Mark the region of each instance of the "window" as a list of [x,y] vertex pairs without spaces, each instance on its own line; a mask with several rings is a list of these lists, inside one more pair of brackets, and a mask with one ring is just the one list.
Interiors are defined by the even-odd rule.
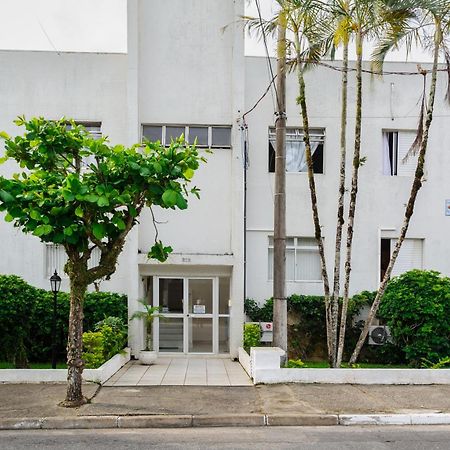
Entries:
[[[392,272],[392,276],[396,276],[413,269],[423,269],[423,239],[405,239],[401,248]],[[380,281],[383,279],[389,263],[391,255],[397,241],[397,239],[381,238],[380,267]]]
[[[307,168],[303,130],[296,128],[288,128],[286,134],[286,172],[292,173],[307,172]],[[323,173],[324,134],[324,129],[310,129],[310,139],[314,173],[319,174]],[[275,157],[276,135],[275,128],[269,128],[269,172],[275,172]]]
[[[286,281],[321,281],[321,267],[318,247],[315,238],[293,237],[286,237]],[[268,270],[269,280],[273,280],[273,237],[269,236],[268,261]]]
[[[44,276],[47,278],[51,276],[54,272],[56,270],[61,277],[67,277],[64,271],[64,267],[67,261],[67,256],[64,248],[62,245],[54,244],[45,244],[45,272]],[[88,268],[96,267],[99,263],[101,254],[99,249],[95,248],[91,253],[91,257],[88,263]]]
[[416,131],[387,131],[383,133],[383,174],[390,176],[414,176],[417,160],[417,155],[411,154],[410,149],[416,137]]
[[191,126],[177,125],[143,125],[143,138],[152,141],[159,141],[165,146],[170,145],[171,141],[179,137],[183,134],[187,142],[192,144],[196,141],[197,148],[231,148],[231,126],[218,126],[196,125]]

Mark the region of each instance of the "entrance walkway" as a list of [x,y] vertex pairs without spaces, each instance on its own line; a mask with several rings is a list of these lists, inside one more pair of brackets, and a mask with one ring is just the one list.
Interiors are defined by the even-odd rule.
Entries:
[[183,358],[159,357],[155,364],[148,366],[142,365],[137,361],[130,361],[106,382],[104,386],[138,386],[161,385],[189,385],[212,386],[251,386],[252,382],[239,363],[229,359],[213,358]]

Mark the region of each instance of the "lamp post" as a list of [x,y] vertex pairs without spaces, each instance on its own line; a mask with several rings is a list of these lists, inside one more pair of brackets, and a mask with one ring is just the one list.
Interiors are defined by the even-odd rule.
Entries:
[[51,289],[53,294],[53,310],[52,333],[52,369],[56,369],[56,329],[57,307],[57,295],[60,289],[61,282],[61,278],[58,274],[56,269],[54,273],[50,278]]

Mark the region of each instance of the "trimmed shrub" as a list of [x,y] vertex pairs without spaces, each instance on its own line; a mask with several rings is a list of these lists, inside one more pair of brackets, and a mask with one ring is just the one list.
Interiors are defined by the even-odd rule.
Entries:
[[260,344],[261,334],[261,330],[259,324],[245,323],[244,325],[243,342],[243,346],[246,351],[249,352],[251,347],[258,347]]
[[87,332],[83,333],[83,358],[86,368],[98,368],[105,362],[118,353],[123,350],[126,345],[127,339],[127,328],[121,319],[116,317],[108,317],[95,325],[95,331]]
[[[0,361],[7,361],[11,362],[20,359],[24,359],[24,354],[32,362],[40,362],[49,361],[51,357],[53,304],[53,294],[48,291],[31,286],[21,278],[14,275],[0,275]],[[96,323],[108,316],[120,317],[125,324],[127,320],[127,297],[121,294],[100,292],[86,293],[84,305],[84,319],[83,327],[86,332],[94,329]],[[65,362],[70,304],[69,293],[59,292],[57,299],[57,356],[59,361]]]
[[450,278],[444,277],[440,273],[433,271],[412,270],[392,279],[389,283],[379,309],[379,317],[384,320],[389,327],[396,344],[402,348],[407,362],[410,366],[421,367],[423,360],[433,363],[436,363],[450,355]]
[[[289,358],[294,359],[301,358],[302,360],[314,358],[315,359],[327,359],[325,316],[324,296],[314,296],[298,295],[294,294],[287,299],[288,315],[288,338]],[[359,330],[354,324],[354,319],[364,305],[369,303],[372,293],[366,292],[359,296],[355,296],[349,303],[348,314],[346,347],[347,353],[351,351],[351,345],[356,342]],[[272,321],[273,317],[273,299],[268,300],[260,307],[253,299],[247,299],[244,304],[245,311],[252,321]]]

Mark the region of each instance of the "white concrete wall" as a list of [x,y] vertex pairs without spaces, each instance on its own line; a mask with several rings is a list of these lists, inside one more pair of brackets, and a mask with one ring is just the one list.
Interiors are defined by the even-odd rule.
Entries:
[[[382,79],[364,75],[363,107],[362,156],[367,156],[367,163],[360,169],[360,190],[358,199],[355,229],[351,293],[376,289],[379,275],[379,228],[396,228],[387,237],[396,237],[403,221],[404,207],[409,195],[411,178],[396,176],[391,177],[382,175],[382,130],[413,129],[417,128],[419,109],[418,103],[422,87],[422,76],[387,76]],[[444,100],[446,83],[444,73],[439,73],[435,113],[430,135],[425,184],[418,197],[408,237],[424,238],[423,264],[425,269],[434,269],[450,275],[450,243],[446,238],[450,229],[450,217],[444,216],[444,202],[450,195],[450,185],[447,172],[450,165],[450,154],[446,149],[450,144],[450,131],[447,125],[450,109]],[[248,296],[262,301],[272,295],[272,282],[268,282],[268,235],[272,235],[274,174],[268,173],[268,128],[274,124],[272,99],[270,93],[247,119],[249,127],[250,159],[248,198]],[[340,73],[324,68],[314,68],[306,74],[307,97],[311,127],[325,128],[324,173],[315,176],[330,276],[333,269],[338,178],[340,118]],[[313,237],[313,226],[308,185],[306,174],[287,173],[287,236]],[[247,57],[246,62],[246,110],[253,105],[269,84],[265,58]],[[287,77],[287,126],[302,127],[297,101],[297,78],[292,74]],[[348,167],[350,167],[353,148],[355,113],[354,103],[355,99],[354,75],[350,75],[348,142]],[[287,293],[318,294],[323,292],[321,283],[312,282],[288,283]],[[385,70],[417,71],[416,64],[388,63]],[[391,119],[391,82],[395,87],[392,102],[393,119]],[[349,189],[351,174],[349,170],[347,185]]]
[[[173,247],[175,255],[162,267],[154,261],[145,261],[140,267],[141,273],[176,273],[180,276],[194,273],[215,275],[225,266],[232,266],[231,282],[232,314],[230,339],[232,351],[236,354],[242,338],[241,330],[243,297],[242,266],[242,171],[240,137],[235,123],[244,105],[244,74],[243,29],[236,21],[244,12],[243,1],[201,0],[146,1],[134,0],[128,3],[129,27],[129,74],[134,76],[137,65],[137,79],[129,79],[129,86],[134,83],[134,91],[138,92],[137,116],[139,124],[184,125],[232,125],[232,149],[217,149],[206,155],[208,162],[199,168],[192,183],[201,189],[200,200],[190,197],[188,211],[155,209],[160,239]],[[142,213],[138,241],[139,250],[145,255],[153,243],[155,234],[150,210]],[[131,330],[133,337],[143,334],[136,323]],[[209,268],[204,266],[204,257],[215,259]],[[130,307],[134,308],[132,297]]]
[[[0,112],[0,128],[13,136],[24,132],[12,123],[19,114],[28,117],[41,116],[52,119],[67,117],[82,121],[98,121],[102,123],[102,132],[116,143],[126,143],[126,55],[120,54],[58,53],[50,52],[0,51],[0,97],[2,101]],[[0,249],[2,256],[0,260],[0,274],[17,274],[35,286],[49,289],[49,282],[45,274],[44,259],[44,245],[34,236],[25,236],[20,230],[5,222],[0,219]],[[102,289],[126,292],[127,268],[122,256],[117,272],[111,281],[102,284]],[[18,169],[12,161],[0,166],[0,175],[10,175]],[[62,289],[68,289],[67,280],[63,280]],[[0,154],[3,155],[3,144],[0,142]]]

